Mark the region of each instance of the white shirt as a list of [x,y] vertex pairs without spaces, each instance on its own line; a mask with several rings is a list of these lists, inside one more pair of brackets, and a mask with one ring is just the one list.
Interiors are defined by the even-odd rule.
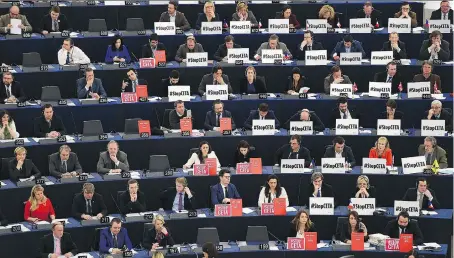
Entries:
[[[197,153],[194,152],[189,159],[185,165],[185,166],[190,167],[194,164],[201,164],[201,162],[198,157]],[[208,154],[207,158],[215,158],[217,163],[217,169],[220,170],[221,166],[221,165],[214,151],[212,151]]]
[[346,116],[346,119],[352,119],[351,115],[350,114],[348,109],[345,113],[343,113],[339,110],[340,114],[340,119],[344,119],[344,114],[346,114],[347,118]]
[[[261,191],[260,191],[258,203],[258,207],[261,208],[263,203],[272,203],[272,201],[276,198],[277,198],[275,193],[274,193],[270,195],[270,199],[268,202],[268,199],[265,193],[265,187],[262,187]],[[285,198],[286,200],[286,206],[287,208],[289,206],[289,202],[288,197],[286,191],[284,187],[281,187],[281,196],[280,194],[279,198]]]
[[335,158],[344,158],[342,157],[342,153],[343,152],[339,153],[335,151]]
[[70,60],[70,64],[88,64],[91,62],[89,57],[79,48],[75,46],[74,46],[68,51],[64,49],[63,48],[58,51],[58,61],[60,65],[64,65],[66,64],[67,54],[69,51]]

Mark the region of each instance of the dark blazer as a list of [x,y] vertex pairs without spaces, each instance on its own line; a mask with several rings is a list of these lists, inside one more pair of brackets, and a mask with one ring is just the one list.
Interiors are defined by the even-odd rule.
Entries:
[[[376,190],[374,186],[369,186],[369,189],[366,189],[369,194],[369,197],[367,198],[376,198]],[[360,189],[358,188],[356,188],[355,192],[352,193],[351,198],[355,198],[356,194]],[[376,201],[376,206],[378,206],[377,199]]]
[[[313,127],[314,131],[323,131],[325,130],[325,126],[323,123],[314,111],[310,111],[309,114],[309,121],[312,121],[313,123]],[[301,121],[300,118],[301,111],[299,111],[293,115],[284,125],[284,128],[288,130],[290,130],[290,122],[293,121]]]
[[[307,51],[308,45],[304,46],[303,50],[301,50],[301,43],[298,43],[297,45],[296,52],[296,56],[298,60],[305,60],[305,52]],[[312,50],[324,50],[323,46],[321,42],[313,41],[312,46]]]
[[[336,12],[335,13],[333,19],[327,19],[327,23],[333,28],[337,28],[337,23],[341,20],[342,20],[340,13]],[[320,17],[319,17],[319,19],[324,19]],[[345,28],[345,25],[344,26]]]
[[[336,119],[341,119],[339,108],[336,107],[336,108],[332,110],[331,115],[330,123],[329,128],[335,128],[336,124]],[[352,108],[348,108],[348,110],[353,120],[354,119],[360,119],[360,115]]]
[[[444,149],[437,145],[434,149],[432,154],[431,161],[430,165],[431,164],[435,161],[435,158],[438,162],[439,166],[441,169],[446,168],[448,167],[447,160],[446,152]],[[421,156],[425,156],[425,148],[423,144],[421,144],[418,148],[418,155]]]
[[[259,117],[260,115],[258,110],[252,110],[249,115],[249,116],[245,122],[244,124],[244,128],[248,130],[252,130],[252,123],[254,119],[259,119]],[[268,112],[265,117],[265,119],[274,119],[275,121],[275,129],[279,129],[280,128],[280,124],[279,121],[272,110],[268,110]]]
[[[431,14],[430,20],[440,20],[442,19],[442,15],[441,10],[440,8],[431,13]],[[451,25],[452,24],[454,23],[453,15],[453,11],[451,8],[448,13],[448,17],[450,21]]]
[[[353,40],[350,50],[350,52],[358,52],[362,53],[362,58],[366,58],[366,54],[362,46],[362,43],[356,40]],[[339,57],[341,52],[342,53],[346,52],[346,47],[345,49],[344,41],[339,41],[336,45],[331,54],[330,59],[336,52]]]
[[[256,27],[258,26],[258,22],[255,16],[252,11],[247,11],[248,15],[248,18],[247,16],[246,21],[250,21],[252,27]],[[240,21],[240,18],[237,12],[236,12],[232,14],[232,21]]]
[[264,77],[258,76],[257,76],[253,83],[254,89],[255,87],[255,92],[248,92],[248,82],[246,77],[243,77],[240,82],[240,93],[254,94],[261,93],[267,93],[266,83],[265,82]]
[[[408,188],[403,198],[401,199],[404,201],[417,201],[417,188]],[[434,190],[428,188],[429,192],[431,193],[433,198],[431,202],[435,210],[440,208],[440,205],[435,194]],[[428,205],[429,200],[425,194],[423,198],[422,209],[429,210],[430,210],[429,206]]]
[[398,43],[398,47],[400,48],[400,52],[399,52],[391,47],[391,42],[389,41],[384,42],[381,51],[393,51],[393,59],[398,60],[407,58],[406,48],[406,44],[403,42],[399,40]]
[[295,90],[293,91],[299,92],[300,89],[305,86],[306,77],[301,75],[300,78],[300,80],[298,82],[299,87],[300,87],[297,91],[297,89],[293,87],[293,76],[291,75],[292,76],[288,76],[287,81],[286,88],[284,93],[286,93],[290,90]]
[[[274,164],[281,164],[281,159],[289,159],[290,155],[293,153],[289,144],[285,144],[276,151],[274,155]],[[297,159],[304,159],[304,165],[305,167],[309,167],[311,163],[312,159],[310,155],[310,151],[306,148],[302,146],[300,146],[297,156]]]
[[[391,93],[393,94],[398,92],[398,88],[400,83],[402,83],[403,92],[405,92],[406,86],[402,79],[399,72],[397,72],[393,77],[391,83]],[[377,82],[386,82],[388,75],[386,71],[382,72],[379,72],[374,75],[374,81]]]
[[[57,178],[60,178],[63,171],[61,171],[61,164],[62,164],[59,151],[58,153],[51,154],[49,157],[49,174]],[[69,157],[66,163],[67,168],[67,172],[72,172],[74,171],[78,173],[78,174],[82,173],[82,168],[79,162],[77,154],[73,152],[70,152]]]
[[[73,254],[73,255],[77,255],[78,253],[77,247],[75,243],[73,241],[71,237],[70,233],[64,232],[63,235],[60,240],[60,244],[61,254],[63,255],[69,252]],[[50,254],[54,253],[54,238],[53,233],[50,233],[41,238],[40,253],[42,258],[48,258]]]
[[[413,234],[413,245],[420,245],[424,242],[423,237],[422,231],[420,229],[417,221],[409,218],[409,222],[406,228],[405,229],[405,233],[408,234]],[[391,238],[399,238],[400,234],[399,233],[399,227],[397,219],[392,219],[392,220],[388,222],[384,230],[383,235],[387,235]]]
[[[180,119],[187,117],[187,109],[185,109],[183,116],[180,117],[177,113],[176,110],[172,110],[169,114],[169,123],[171,128],[168,129],[180,129]],[[194,127],[194,119],[195,118],[191,117],[192,123]]]
[[[413,28],[417,27],[418,23],[417,25],[417,20],[416,13],[412,11],[409,11],[408,16],[410,17],[411,21],[411,27]],[[399,18],[402,14],[402,12],[400,11],[394,14],[394,18]]]
[[421,82],[430,81],[430,90],[433,95],[434,91],[434,86],[436,82],[437,86],[437,87],[440,92],[442,92],[441,81],[440,76],[435,74],[430,74],[430,75],[427,79],[422,75],[424,74],[418,74],[414,76],[413,81],[414,82]]
[[[289,24],[292,24],[296,30],[301,28],[301,26],[299,22],[296,17],[296,15],[292,13],[289,18]],[[277,12],[275,18],[276,19],[285,19],[283,15],[283,12]]]
[[[228,55],[228,50],[225,44],[225,43],[221,44],[220,44],[217,50],[214,55],[214,60],[220,62],[224,60],[222,59]],[[233,49],[234,48],[241,48],[241,45],[234,43]]]
[[[163,247],[176,245],[175,244],[175,242],[167,225],[164,225],[168,233],[167,236],[161,233],[159,237],[157,237],[157,232],[155,228],[153,227],[148,230],[145,234],[143,241],[143,245],[144,249],[148,250],[152,250],[151,249],[154,243],[159,243],[159,246]],[[157,238],[161,239],[159,240],[155,239]]]
[[[174,187],[170,187],[160,193],[161,207],[165,210],[172,210],[174,200],[175,200],[177,193],[176,188]],[[184,209],[187,210],[192,210],[196,209],[196,202],[194,193],[191,190],[192,198],[189,199],[187,194],[185,192],[184,195]]]
[[[91,98],[88,94],[88,93],[85,87],[87,83],[85,76],[84,78],[81,78],[76,81],[77,87],[77,95],[79,99],[84,99]],[[91,90],[93,93],[97,93],[100,97],[107,97],[107,94],[103,86],[101,79],[95,77],[92,85]]]
[[34,135],[35,137],[39,137],[41,138],[46,137],[46,134],[52,132],[50,131],[54,131],[59,132],[61,136],[66,134],[66,130],[61,118],[54,114],[50,122],[50,127],[49,124],[45,119],[44,115],[41,115],[41,116],[34,119]]
[[[154,54],[151,48],[150,44],[146,44],[142,46],[142,58],[154,58]],[[166,61],[169,61],[169,50],[168,52],[165,46],[162,42],[158,42],[158,45],[156,46],[156,50],[163,50],[165,51]]]
[[[48,31],[50,34],[50,32],[54,32],[56,31],[52,30],[52,25],[53,21],[50,15],[51,14],[48,14],[43,16],[39,30],[40,33],[44,30]],[[58,19],[58,31],[64,31],[69,29],[68,21],[65,15],[61,13],[60,12]]]
[[[77,219],[81,219],[82,214],[86,214],[86,205],[86,200],[83,194],[84,193],[79,193],[77,194],[76,194],[73,200],[72,207],[72,216]],[[101,212],[105,217],[108,213],[107,208],[104,202],[102,195],[96,193],[95,192],[91,200],[92,212],[92,214],[88,214],[86,215],[95,216]]]
[[[132,81],[129,79],[128,79],[124,81],[128,83],[129,84],[125,87],[124,91],[122,89],[122,92],[132,92],[133,91],[132,86]],[[142,79],[138,78],[138,85],[137,83],[136,87],[139,85],[146,85],[148,88],[148,82],[144,79]]]
[[[345,243],[348,241],[346,240],[351,240],[351,231],[349,231],[349,227],[350,229],[351,227],[348,220],[346,222],[342,223],[341,227],[336,228],[339,230],[336,234],[338,236],[338,240],[339,240]],[[369,238],[369,236],[364,236],[364,241],[366,242]],[[361,221],[360,223],[362,224],[364,225]]]
[[[334,199],[334,205],[337,206],[337,200],[334,193],[331,185],[324,183],[322,183],[321,192],[322,197],[333,197]],[[304,197],[302,205],[310,206],[309,205],[309,198],[312,197],[313,197],[314,187],[312,183],[310,184],[309,184],[306,191],[306,195],[302,197]]]
[[[445,127],[446,131],[451,132],[453,131],[453,115],[448,112],[447,110],[443,109],[442,108],[439,118],[436,118],[434,114],[431,118],[431,120],[445,120]],[[424,116],[422,119],[427,119],[428,113],[428,111],[425,111]]]
[[[205,93],[206,89],[206,85],[210,85],[213,84],[214,78],[213,74],[211,73],[209,74],[205,74],[202,78],[198,88],[198,92],[202,97]],[[224,82],[227,86],[228,92],[229,94],[233,92],[232,86],[231,86],[228,75],[224,74],[222,74],[222,78]]]
[[120,162],[118,166],[114,166],[113,162],[109,155],[107,151],[104,152],[101,152],[99,158],[97,165],[97,172],[101,174],[105,174],[109,172],[110,169],[121,169],[123,173],[124,172],[128,172],[129,170],[129,164],[126,153],[122,151],[118,151],[116,156],[119,162]]
[[[288,237],[292,237],[292,238],[296,237],[297,233],[296,225],[292,223],[290,223],[290,227],[288,235]],[[309,229],[308,229],[304,232],[317,232],[317,230],[315,226],[315,223],[312,222],[312,224]],[[318,243],[320,238],[319,234],[317,234],[317,243]]]
[[252,150],[250,146],[247,154],[245,155],[241,154],[238,148],[235,152],[235,167],[237,163],[249,163],[250,159],[250,158],[254,158],[256,157],[255,152],[255,146]]
[[171,85],[170,80],[168,77],[164,79],[161,80],[161,91],[160,96],[163,97],[168,97],[168,87],[171,86],[181,86],[188,85],[188,86],[190,85],[186,83],[180,75],[179,80],[176,84],[172,84]]
[[[23,102],[26,101],[27,98],[22,87],[21,86],[20,82],[16,81],[13,81],[11,84],[11,94],[15,96],[15,97],[19,102]],[[0,103],[4,103],[5,99],[7,99],[7,95],[5,86],[3,82],[4,81],[0,81]]]
[[[104,253],[109,253],[109,249],[114,247],[112,234],[109,227],[106,228],[102,229],[100,233],[99,252]],[[121,249],[125,246],[126,246],[128,250],[132,250],[133,246],[128,235],[127,229],[122,227],[120,231],[117,235],[117,240],[118,246],[117,248]]]
[[139,191],[137,193],[137,199],[135,202],[131,202],[129,190],[126,190],[121,194],[119,199],[120,203],[120,209],[123,215],[130,213],[136,213],[143,212],[147,211],[146,206],[146,200],[145,195],[143,192]]
[[[371,24],[375,27],[378,21],[379,26],[382,27],[383,27],[383,25],[381,21],[381,13],[379,10],[375,9],[373,9],[371,14],[370,15],[371,20]],[[357,14],[356,18],[365,18],[366,16],[366,15],[363,9],[362,9],[358,11]]]
[[[204,125],[204,129],[207,130],[213,130],[214,127],[216,127],[216,114],[213,110],[209,111],[206,114]],[[236,130],[236,126],[233,118],[231,112],[227,111],[228,110],[223,110],[222,115],[223,118],[231,118],[232,130]]]
[[[176,10],[175,25],[175,26],[180,28],[181,30],[185,31],[190,30],[191,27],[189,23],[184,14],[184,13],[177,11]],[[163,12],[160,17],[159,22],[170,22],[170,16],[168,12]]]
[[0,209],[0,226],[6,226],[8,223],[8,221],[6,217],[2,212]]
[[15,182],[19,181],[20,178],[27,178],[32,176],[32,174],[35,178],[39,178],[41,177],[41,173],[35,165],[30,159],[25,159],[25,160],[20,171],[16,168],[17,164],[17,162],[16,158],[12,158],[9,162],[9,177],[11,181]]
[[[450,59],[450,55],[449,42],[445,40],[441,40],[440,49],[438,53],[438,59],[444,61],[449,61]],[[428,49],[432,44],[432,43],[430,39],[428,40],[424,40],[420,49],[419,60],[426,60],[430,59],[430,52],[429,54]]]
[[[198,16],[196,23],[196,25],[195,29],[197,30],[201,30],[202,22],[208,22],[207,18],[205,14],[206,13],[199,13]],[[215,16],[213,17],[211,21],[221,21],[221,20],[218,13],[214,13]]]
[[[330,89],[331,85],[334,81],[334,77],[333,74],[329,74],[328,76],[324,78],[324,89],[325,93],[329,95],[330,93]],[[339,83],[342,84],[353,84],[348,76],[344,74],[342,74],[343,81]]]
[[[346,162],[350,163],[352,168],[353,167],[356,165],[356,161],[352,151],[351,147],[345,145],[343,149],[342,156],[343,157],[345,158]],[[334,158],[335,156],[335,150],[333,146],[331,145],[327,148],[326,149],[323,157],[326,158]]]
[[[211,186],[211,201],[213,206],[216,204],[222,204],[222,200],[224,199],[224,192],[223,188],[219,182],[218,184]],[[228,198],[231,199],[241,199],[240,195],[237,190],[235,185],[231,183],[229,183],[228,187],[227,185],[228,191]]]
[[[404,113],[400,111],[396,110],[394,114],[394,119],[399,120],[401,120],[401,124],[404,116]],[[386,111],[385,111],[381,113],[381,115],[380,119],[388,119],[388,115]]]

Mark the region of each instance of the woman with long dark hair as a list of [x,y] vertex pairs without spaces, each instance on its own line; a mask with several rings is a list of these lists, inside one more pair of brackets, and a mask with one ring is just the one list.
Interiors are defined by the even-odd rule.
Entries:
[[259,208],[261,208],[262,204],[265,203],[272,203],[275,198],[285,198],[286,200],[286,204],[287,208],[289,206],[289,202],[287,194],[285,188],[281,186],[278,177],[273,174],[269,176],[265,185],[261,190],[260,193],[258,203]]
[[302,209],[297,212],[297,213],[294,219],[291,221],[291,225],[288,237],[293,237],[304,238],[304,233],[307,232],[317,232],[315,226],[315,225],[310,219],[308,211]]
[[212,151],[211,147],[207,141],[203,141],[199,143],[199,149],[193,153],[187,162],[187,163],[183,165],[183,168],[186,169],[190,168],[193,164],[205,164],[205,160],[208,158],[215,158],[217,163],[217,169],[220,170],[221,165],[214,151]]
[[129,63],[131,62],[131,58],[128,50],[126,46],[124,45],[122,36],[117,35],[113,37],[112,44],[108,46],[108,47],[105,58],[105,63],[124,62]]
[[203,258],[218,258],[218,254],[216,248],[214,244],[210,242],[206,242],[208,243],[203,244],[202,248],[203,254]]
[[342,230],[335,235],[339,235],[339,240],[345,243],[350,244],[351,244],[351,235],[353,232],[358,233],[364,233],[364,241],[368,241],[368,236],[367,229],[364,223],[361,222],[358,213],[355,211],[350,211],[348,215],[348,219],[341,229]]

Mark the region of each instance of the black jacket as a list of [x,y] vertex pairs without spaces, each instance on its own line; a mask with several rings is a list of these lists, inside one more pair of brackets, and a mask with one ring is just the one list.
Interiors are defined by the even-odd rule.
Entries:
[[[446,61],[450,60],[451,56],[450,53],[449,42],[445,40],[441,40],[440,49],[438,53],[438,59],[442,61]],[[432,44],[431,40],[424,40],[420,49],[419,60],[427,60],[429,59],[431,55],[428,50],[428,49]]]
[[[64,232],[62,238],[61,236],[60,243],[61,255],[63,255],[69,252],[73,254],[73,255],[77,255],[78,254],[78,250],[76,245],[73,241],[70,234],[66,232]],[[52,233],[45,235],[41,240],[40,250],[40,254],[41,258],[48,258],[50,254],[54,253],[54,238],[53,233]]]
[[[313,123],[313,127],[314,131],[323,131],[325,130],[325,126],[323,123],[314,111],[310,111],[309,114],[309,121],[312,121]],[[290,122],[293,121],[301,121],[300,118],[301,111],[299,111],[293,115],[284,125],[284,128],[288,130],[290,130]]]
[[[342,156],[343,157],[345,157],[346,162],[350,163],[352,168],[353,167],[356,165],[356,161],[352,151],[351,147],[345,145],[343,149]],[[324,158],[334,158],[335,156],[335,150],[333,146],[332,145],[325,149]]]
[[[143,243],[143,247],[147,250],[151,250],[153,244],[155,243],[159,243],[159,246],[165,247],[167,246],[171,246],[175,245],[175,242],[168,227],[164,223],[164,226],[169,234],[166,236],[160,233],[160,237],[156,237],[157,233],[155,228],[153,227],[146,232],[144,238]],[[155,239],[158,238],[159,240]]]
[[[123,80],[129,84],[125,87],[124,91],[122,88],[122,92],[131,92],[133,91],[132,86],[132,81],[129,79],[125,79],[127,80]],[[138,78],[138,85],[137,83],[136,87],[140,85],[146,85],[148,89],[148,82],[144,79],[142,79]]]
[[[330,123],[332,123],[327,127],[331,128],[335,128],[336,124],[336,119],[341,119],[339,108],[336,108],[332,110]],[[352,108],[349,107],[348,109],[350,114],[353,120],[354,119],[360,119],[360,115]],[[361,120],[359,123],[361,124]]]
[[[306,53],[308,46],[306,45],[301,51],[300,45],[301,47],[301,43],[299,43],[297,44],[296,53],[295,51],[297,60],[305,60],[305,51]],[[323,46],[321,42],[313,41],[312,46],[312,50],[324,50]]]
[[171,85],[170,80],[167,76],[167,78],[161,80],[161,86],[162,86],[160,91],[159,91],[161,95],[159,96],[164,97],[168,97],[168,87],[171,86],[191,86],[188,84],[180,77],[178,83],[174,84],[172,84]]
[[[445,130],[449,132],[452,132],[453,130],[453,115],[449,113],[446,109],[442,109],[440,115],[438,119],[434,116],[436,115],[432,115],[431,120],[445,120]],[[428,113],[426,110],[422,119],[427,119]]]
[[265,81],[264,77],[258,76],[257,76],[253,83],[253,84],[255,91],[256,92],[248,92],[248,81],[246,77],[243,77],[240,82],[240,93],[243,94],[245,93],[248,94],[267,93],[267,90]]
[[[405,229],[405,233],[408,234],[413,234],[413,245],[421,245],[424,241],[422,232],[419,227],[418,222],[409,218],[408,217],[409,221],[407,226]],[[399,233],[399,229],[398,220],[396,219],[392,219],[392,220],[388,222],[384,230],[383,234],[388,236],[391,238],[396,238],[398,239],[400,235]]]
[[[398,72],[392,77],[391,88],[391,93],[393,94],[398,92],[398,88],[400,83],[402,83],[403,92],[407,91],[406,90],[406,86],[404,82],[403,82],[399,72]],[[388,75],[386,71],[382,72],[379,72],[374,75],[374,81],[377,82],[386,82]]]
[[[16,99],[20,102],[24,102],[27,98],[22,87],[21,86],[20,82],[16,81],[13,81],[11,84],[11,94],[15,96]],[[5,99],[7,99],[7,95],[5,86],[3,82],[4,81],[0,81],[0,103],[5,103]]]
[[[149,43],[142,46],[142,58],[154,58],[154,56],[153,52]],[[168,52],[165,46],[162,42],[158,42],[158,44],[156,48],[156,50],[164,50],[165,52],[166,57],[166,61],[170,60],[169,59]]]
[[[214,55],[214,60],[219,61],[217,62],[223,61],[223,58],[227,56],[228,52],[228,50],[225,44],[225,43],[221,44],[220,44],[217,50]],[[237,44],[234,43],[233,49],[234,48],[241,48],[241,45]]]
[[[274,164],[281,164],[281,159],[289,159],[293,152],[292,153],[291,147],[289,144],[285,144],[276,151],[274,157]],[[309,167],[311,163],[312,160],[310,155],[310,151],[306,148],[302,146],[301,145],[297,154],[297,159],[304,159],[305,167]]]
[[[290,223],[290,229],[288,234],[289,235],[287,236],[292,238],[296,237],[297,233],[296,225],[292,223]],[[317,232],[315,225],[316,224],[312,222],[312,224],[309,229],[308,229],[304,232]],[[317,234],[317,244],[319,241],[319,234]]]
[[381,51],[393,51],[393,57],[395,60],[406,59],[407,57],[406,48],[406,44],[403,42],[399,40],[398,43],[398,47],[400,48],[400,52],[399,52],[391,47],[391,42],[389,41],[384,42]]
[[92,210],[92,214],[87,214],[86,211],[86,201],[82,192],[78,194],[76,194],[73,200],[72,207],[72,216],[77,219],[81,219],[81,214],[86,214],[91,216],[95,216],[100,213],[102,213],[105,217],[108,213],[107,208],[104,202],[102,195],[98,194],[99,193],[94,193],[92,198],[91,201]]
[[[367,198],[376,198],[376,191],[374,186],[369,186],[369,189],[366,189],[369,194],[369,197]],[[355,198],[356,194],[360,189],[358,188],[356,188],[355,192],[352,193],[351,198]],[[377,199],[376,201],[376,206],[378,206]]]
[[[170,187],[160,193],[161,207],[165,210],[172,210],[173,206],[173,203],[176,197],[177,192],[175,187]],[[195,194],[191,190],[192,198],[189,199],[187,194],[185,192],[184,195],[184,209],[187,210],[192,210],[196,209],[196,205]]]
[[238,148],[235,152],[235,167],[237,163],[245,163],[245,162],[249,163],[251,157],[252,158],[256,158],[255,151],[255,147],[252,148],[252,150],[250,146],[247,154],[245,155],[241,154],[241,153]]
[[[417,201],[417,188],[408,188],[403,198],[401,199],[404,201]],[[436,197],[434,190],[428,188],[429,192],[431,193],[433,198],[431,202],[435,210],[440,208],[440,205]],[[429,209],[428,202],[429,200],[425,194],[423,198],[422,209],[427,210],[434,210],[430,208]]]
[[[441,20],[442,16],[441,9],[439,8],[431,13],[430,21],[431,20]],[[450,21],[450,24],[453,24],[454,22],[453,15],[453,11],[451,8],[448,13],[448,17]]]
[[[61,178],[61,174],[65,172],[61,170],[63,170],[62,167],[62,163],[59,152],[52,154],[49,157],[49,174],[57,178]],[[72,172],[74,171],[80,174],[81,173],[83,172],[76,153],[70,152],[68,160],[66,162],[66,172]]]
[[[322,197],[333,197],[334,199],[334,205],[337,206],[337,200],[333,191],[332,186],[328,184],[322,183],[321,192]],[[305,195],[303,196],[302,203],[303,201],[302,205],[304,205],[309,206],[310,202],[309,204],[310,197],[313,197],[314,187],[312,183],[307,186]]]
[[[180,117],[177,113],[176,110],[172,110],[169,114],[169,120],[170,128],[168,129],[180,129],[180,119],[187,117],[187,109],[185,109],[183,116]],[[193,117],[191,118],[192,122],[192,123],[194,127],[194,119]]]
[[297,87],[300,89],[294,88],[293,84],[294,78],[293,80],[293,76],[288,76],[286,85],[286,89],[285,89],[284,93],[286,93],[290,90],[292,90],[299,93],[299,90],[305,86],[306,77],[301,75],[299,80],[298,83]]
[[[252,126],[253,120],[259,119],[259,117],[260,115],[258,110],[253,110],[249,115],[249,116],[245,122],[244,124],[244,128],[248,130],[252,130]],[[280,125],[279,121],[276,117],[274,113],[275,112],[271,110],[270,109],[265,117],[265,119],[270,119],[268,120],[274,119],[275,121],[275,129],[279,129]]]
[[[214,127],[218,127],[220,126],[216,126],[216,114],[213,110],[209,111],[206,114],[204,125],[204,129],[207,130],[213,130]],[[231,118],[231,122],[232,130],[236,130],[236,126],[233,118],[231,112],[227,111],[228,110],[223,110],[222,114],[222,118]]]
[[8,221],[6,217],[2,212],[0,209],[0,226],[6,226],[8,223]]
[[[404,113],[400,111],[396,110],[394,114],[394,119],[399,120],[401,120],[401,124],[403,124],[402,122],[404,115]],[[381,115],[380,119],[388,119],[388,116],[387,111],[385,111],[381,113]]]
[[139,191],[137,193],[137,199],[135,202],[131,202],[129,190],[126,190],[121,194],[119,199],[120,203],[120,209],[123,215],[125,214],[132,213],[138,213],[147,211],[146,208],[146,202],[145,195],[143,192]]
[[[53,21],[49,13],[48,15],[43,16],[39,30],[39,34],[40,33],[44,30],[48,31],[50,34],[50,32],[54,32],[56,31],[52,30],[52,25]],[[65,15],[60,13],[58,19],[58,31],[64,31],[69,29],[68,21]]]
[[[371,22],[371,26],[372,24],[375,28],[377,21],[379,25],[379,27],[384,27],[382,23],[381,22],[381,13],[379,10],[373,9],[371,15],[370,14]],[[366,15],[363,9],[362,9],[358,11],[357,14],[356,18],[365,18],[366,16]]]
[[39,178],[41,177],[41,173],[35,165],[30,159],[25,159],[21,169],[19,170],[16,168],[17,164],[17,160],[16,158],[12,158],[9,162],[9,176],[11,181],[15,182],[19,181],[20,178],[27,178],[32,176],[32,174],[35,178]]
[[[198,16],[196,23],[195,29],[197,30],[201,30],[202,24],[202,22],[208,22],[207,18],[205,14],[206,13],[199,13]],[[219,14],[215,12],[214,15],[214,16],[211,20],[212,22],[217,21],[221,21],[220,18]]]
[[[338,227],[337,228],[338,232],[336,232],[337,240],[339,240],[345,243],[348,241],[346,240],[351,240],[351,234],[352,232],[348,229],[351,227],[348,221],[347,219],[347,221]],[[364,236],[364,240],[365,242],[368,241],[369,237],[370,236]],[[360,222],[361,224],[363,223],[361,222]]]
[[45,119],[44,115],[41,115],[41,116],[34,119],[34,135],[35,137],[39,137],[41,138],[46,137],[46,134],[52,132],[50,131],[54,131],[59,132],[61,136],[66,134],[66,130],[61,118],[54,114],[50,122],[50,126],[49,124]]

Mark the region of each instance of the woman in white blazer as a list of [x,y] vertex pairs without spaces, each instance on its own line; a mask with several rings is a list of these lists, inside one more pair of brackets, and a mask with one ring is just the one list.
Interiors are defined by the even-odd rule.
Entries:
[[265,186],[261,189],[258,202],[258,207],[261,208],[263,203],[272,203],[274,198],[285,198],[286,200],[286,207],[290,206],[289,205],[289,202],[288,197],[286,191],[284,187],[281,187],[278,177],[276,175],[272,174],[268,178]]
[[204,164],[206,158],[215,158],[216,160],[217,166],[217,170],[220,170],[221,166],[219,161],[214,151],[212,151],[211,147],[207,141],[201,141],[199,145],[199,150],[198,150],[192,154],[188,161],[183,165],[183,169],[187,169],[192,167],[193,164]]

